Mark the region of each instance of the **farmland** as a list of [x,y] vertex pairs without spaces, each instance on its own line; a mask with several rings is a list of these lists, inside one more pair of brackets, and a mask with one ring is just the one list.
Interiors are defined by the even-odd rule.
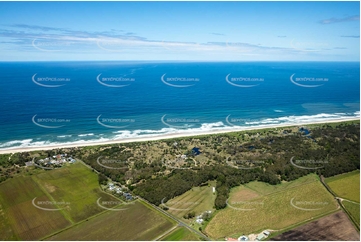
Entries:
[[46,239],[55,241],[74,240],[75,237],[78,240],[119,240],[127,241],[134,240],[143,240],[143,241],[155,239],[159,235],[167,231],[175,225],[165,217],[154,210],[145,205],[141,202],[136,201],[134,204],[127,205],[122,208],[127,208],[126,210],[112,211],[108,211],[94,218],[89,219],[89,220],[51,237]]
[[[74,224],[104,211],[104,209],[97,205],[97,201],[106,201],[112,206],[123,203],[121,201],[101,191],[98,184],[96,175],[80,163],[76,163],[72,165],[49,171],[41,171],[38,168],[34,175],[19,176],[15,178],[8,180],[0,184],[0,204],[1,208],[0,215],[1,222],[0,229],[0,240],[38,240],[49,235],[73,225]],[[105,204],[104,207],[110,207]]]
[[216,213],[205,229],[206,233],[213,238],[221,238],[227,236],[236,236],[258,232],[264,229],[278,230],[290,226],[297,224],[337,209],[337,203],[320,182],[316,174],[311,174],[307,176],[291,182],[285,182],[276,186],[271,185],[259,182],[252,182],[242,186],[232,189],[227,208],[223,209]]
[[331,177],[326,179],[327,184],[338,197],[341,197],[341,201],[345,208],[351,215],[355,222],[360,226],[360,174],[359,170]]
[[208,186],[194,187],[190,190],[181,195],[174,198],[166,202],[166,207],[169,208],[168,212],[180,218],[183,218],[183,216],[190,212],[195,212],[196,216],[206,211],[214,210],[214,203],[216,196],[212,191],[212,187],[216,187],[216,181],[211,181]]
[[331,189],[340,197],[346,199],[360,203],[360,174],[359,170],[356,171],[339,175],[331,177],[326,179],[326,182]]
[[282,241],[341,241],[360,241],[360,235],[355,229],[345,213],[342,211],[338,211],[338,212],[331,214],[311,222],[303,225],[281,234],[274,237],[269,240]]
[[112,201],[116,201],[118,200],[100,190],[98,183],[97,176],[83,165],[79,162],[70,166],[54,170],[50,172],[44,172],[33,177],[44,189],[44,191],[52,197],[56,201],[66,201],[69,205],[64,211],[66,217],[68,217],[70,221],[75,223],[85,219],[98,213],[104,211],[96,203],[97,199],[101,197],[102,200]]
[[193,234],[187,228],[183,227],[179,227],[176,229],[171,233],[162,239],[162,241],[199,241],[198,237]]
[[[71,223],[64,218],[60,210],[54,211],[47,211],[39,209],[32,205],[32,201],[35,197],[38,202],[43,201],[51,201],[31,177],[18,177],[7,181],[0,185],[0,201],[2,208],[2,217],[0,235],[1,240],[15,239],[22,240],[38,240],[48,234],[69,226]],[[52,209],[57,208],[51,204],[43,207],[46,207]]]
[[345,200],[342,202],[346,209],[351,215],[359,226],[360,224],[360,204],[356,204]]

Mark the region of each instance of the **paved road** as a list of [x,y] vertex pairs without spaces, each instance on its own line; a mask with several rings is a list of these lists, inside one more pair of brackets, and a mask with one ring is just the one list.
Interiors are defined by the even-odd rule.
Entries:
[[191,231],[198,235],[200,237],[208,241],[211,241],[211,239],[199,231],[198,231],[191,227],[187,224],[178,218],[158,207],[152,204],[146,200],[138,196],[138,199],[146,203],[160,212],[174,220],[177,221],[179,226],[183,226],[187,228]]
[[[137,196],[139,200],[143,201],[144,202],[154,208],[168,217],[178,222],[178,226],[183,226],[187,228],[191,231],[198,235],[198,236],[203,238],[208,241],[210,241],[212,240],[199,231],[198,231],[191,227],[187,224],[178,218],[168,213],[162,209],[156,206],[144,199],[138,196]],[[90,169],[93,169],[98,175],[99,173],[100,172],[94,169],[83,161],[79,159],[76,160],[79,161],[83,164]]]

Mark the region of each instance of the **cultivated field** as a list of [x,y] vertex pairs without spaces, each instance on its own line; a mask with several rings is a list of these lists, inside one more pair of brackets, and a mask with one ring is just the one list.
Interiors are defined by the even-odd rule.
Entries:
[[338,207],[337,203],[321,183],[318,179],[317,175],[312,174],[294,181],[281,184],[276,186],[272,186],[261,182],[251,182],[245,186],[241,186],[232,190],[228,202],[228,206],[224,209],[216,213],[213,218],[206,227],[205,232],[214,239],[222,238],[226,236],[238,236],[244,234],[248,234],[262,231],[264,229],[269,229],[278,230],[313,218],[337,209]]
[[170,200],[165,203],[168,208],[169,208],[168,212],[180,218],[189,213],[194,211],[197,216],[209,210],[214,211],[214,203],[216,196],[212,191],[212,187],[216,187],[216,181],[211,181],[213,182],[209,182],[209,186],[195,187],[181,195]]
[[77,222],[104,211],[97,203],[97,200],[109,202],[103,207],[112,207],[116,204],[122,203],[119,200],[101,191],[98,184],[97,175],[80,163],[76,163],[65,167],[48,171],[37,171],[35,175],[19,176],[0,184],[0,240],[38,240],[72,225]]
[[337,212],[326,216],[319,219],[293,229],[270,239],[270,240],[281,241],[360,241],[360,235],[355,229],[353,225],[349,220],[346,214],[342,210]]
[[132,204],[121,207],[122,208],[129,208],[125,210],[115,211],[109,211],[71,228],[47,239],[48,240],[58,241],[71,240],[107,240],[105,241],[114,240],[121,241],[128,240],[126,241],[138,240],[145,241],[154,239],[174,226],[174,224],[161,214],[145,205],[141,202],[137,201]]
[[339,197],[347,200],[343,200],[342,202],[346,209],[351,215],[357,224],[360,225],[360,171],[358,170],[344,174],[343,174],[328,178],[326,178],[326,182],[333,191]]
[[354,219],[359,226],[360,224],[360,204],[355,204],[355,203],[344,200],[342,202],[346,209],[351,215]]
[[348,173],[339,175],[325,179],[328,185],[339,197],[353,201],[360,203],[360,170]]
[[199,238],[187,229],[188,228],[182,227],[178,227],[178,228],[173,231],[173,232],[162,239],[160,240],[165,241],[199,241]]
[[100,197],[102,202],[103,201],[115,202],[119,200],[101,191],[99,187],[97,175],[87,168],[79,162],[66,167],[46,172],[33,176],[33,179],[37,181],[47,194],[48,194],[56,201],[64,201],[69,204],[63,211],[65,216],[72,222],[75,223],[85,219],[98,213],[105,211],[98,206],[96,202]]
[[[0,239],[3,240],[15,239],[22,240],[38,240],[46,235],[57,231],[70,225],[71,223],[65,219],[60,210],[52,211],[46,211],[35,207],[32,202],[35,197],[36,204],[39,202],[48,202],[52,201],[51,198],[46,195],[32,178],[33,177],[19,177],[6,181],[0,185],[1,222]],[[41,206],[48,209],[55,209],[59,207],[52,204],[42,204]]]

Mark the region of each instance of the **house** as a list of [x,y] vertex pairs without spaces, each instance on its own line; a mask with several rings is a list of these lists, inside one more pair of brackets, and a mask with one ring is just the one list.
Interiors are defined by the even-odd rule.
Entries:
[[25,162],[25,165],[28,166],[33,166],[33,162],[31,161],[27,162]]
[[259,241],[265,238],[265,235],[262,233],[258,234],[258,235],[256,239],[258,241]]
[[241,235],[238,239],[238,241],[247,241],[250,239],[248,237],[243,235],[242,237]]
[[183,159],[186,159],[187,157],[187,155],[181,155],[182,160]]
[[200,218],[197,218],[196,221],[196,223],[201,224],[202,224],[204,220]]
[[194,147],[192,150],[192,154],[196,156],[197,155],[201,154],[202,153],[198,150],[201,148]]
[[215,193],[216,191],[215,187],[212,187],[212,192]]
[[309,133],[311,132],[307,129],[302,127],[299,129],[299,133],[300,132],[305,135],[311,134]]
[[131,194],[129,193],[123,193],[123,195],[126,199],[127,200],[132,200],[133,198]]

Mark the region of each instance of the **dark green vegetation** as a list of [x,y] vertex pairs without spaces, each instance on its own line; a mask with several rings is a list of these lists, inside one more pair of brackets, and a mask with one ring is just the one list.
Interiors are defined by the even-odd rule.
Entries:
[[[306,222],[313,218],[321,216],[337,209],[337,202],[329,192],[324,188],[317,175],[311,174],[290,182],[286,182],[276,185],[270,185],[266,183],[255,181],[232,189],[228,202],[228,206],[224,209],[218,211],[206,227],[204,231],[212,238],[222,239],[226,236],[231,236],[236,238],[243,234],[247,235],[267,229],[278,230],[298,224]],[[302,201],[307,201],[312,202],[307,205],[302,203]],[[317,201],[317,205],[311,203]],[[306,209],[312,209],[307,211]]]
[[17,153],[13,154],[1,154],[0,157],[0,182],[4,181],[17,175],[21,173],[23,169],[22,170],[21,166],[24,166],[26,161],[30,161],[31,159],[30,154],[28,153]]
[[27,167],[28,172],[24,171],[24,176],[19,175],[0,184],[0,240],[41,240],[49,237],[61,240],[151,240],[169,230],[174,224],[166,217],[142,202],[126,203],[102,191],[99,187],[97,175],[81,163],[77,162],[73,164],[68,164],[59,169],[49,170],[43,170],[33,167]]
[[[163,197],[172,198],[181,194],[195,186],[198,186],[209,180],[217,180],[215,207],[219,209],[224,208],[231,188],[252,181],[261,181],[274,185],[279,184],[282,180],[291,181],[311,173],[321,174],[327,177],[354,170],[359,169],[359,151],[360,147],[359,138],[359,123],[354,124],[344,124],[334,127],[326,125],[311,130],[312,139],[297,132],[291,135],[277,136],[271,133],[275,131],[259,131],[259,135],[246,142],[242,142],[243,133],[225,134],[211,136],[207,139],[199,138],[200,142],[212,147],[217,154],[222,152],[227,154],[223,157],[218,155],[215,161],[207,166],[199,166],[192,169],[173,170],[171,174],[167,175],[161,174],[136,186],[134,192],[147,199],[151,202],[158,205]],[[257,166],[250,165],[245,169],[236,169],[228,165],[225,157],[232,157],[228,160],[258,160]],[[313,161],[323,163],[315,165],[320,169],[305,169],[293,166],[289,160],[293,157],[297,160]],[[308,168],[316,167],[311,163],[306,163],[301,165]],[[212,155],[204,154],[208,158],[212,159]]]
[[[159,205],[163,198],[170,199],[183,193],[210,180],[217,180],[215,207],[219,209],[224,208],[231,188],[243,184],[253,181],[260,181],[275,185],[283,181],[291,181],[311,173],[315,173],[327,177],[355,170],[360,168],[360,158],[359,121],[345,123],[312,125],[308,126],[310,134],[306,135],[299,131],[299,127],[257,130],[182,138],[145,142],[141,142],[48,151],[44,151],[40,156],[48,156],[64,152],[84,161],[96,170],[115,181],[123,184],[127,184],[129,189],[154,204]],[[24,165],[20,162],[29,161],[37,152],[21,154],[22,159],[18,160],[19,164]],[[311,161],[297,164],[302,168],[293,165],[290,161],[293,156],[295,161]],[[198,147],[202,153],[197,156],[191,152],[193,147]],[[181,161],[179,156],[187,153],[187,158]],[[105,164],[102,159],[108,159]]]

